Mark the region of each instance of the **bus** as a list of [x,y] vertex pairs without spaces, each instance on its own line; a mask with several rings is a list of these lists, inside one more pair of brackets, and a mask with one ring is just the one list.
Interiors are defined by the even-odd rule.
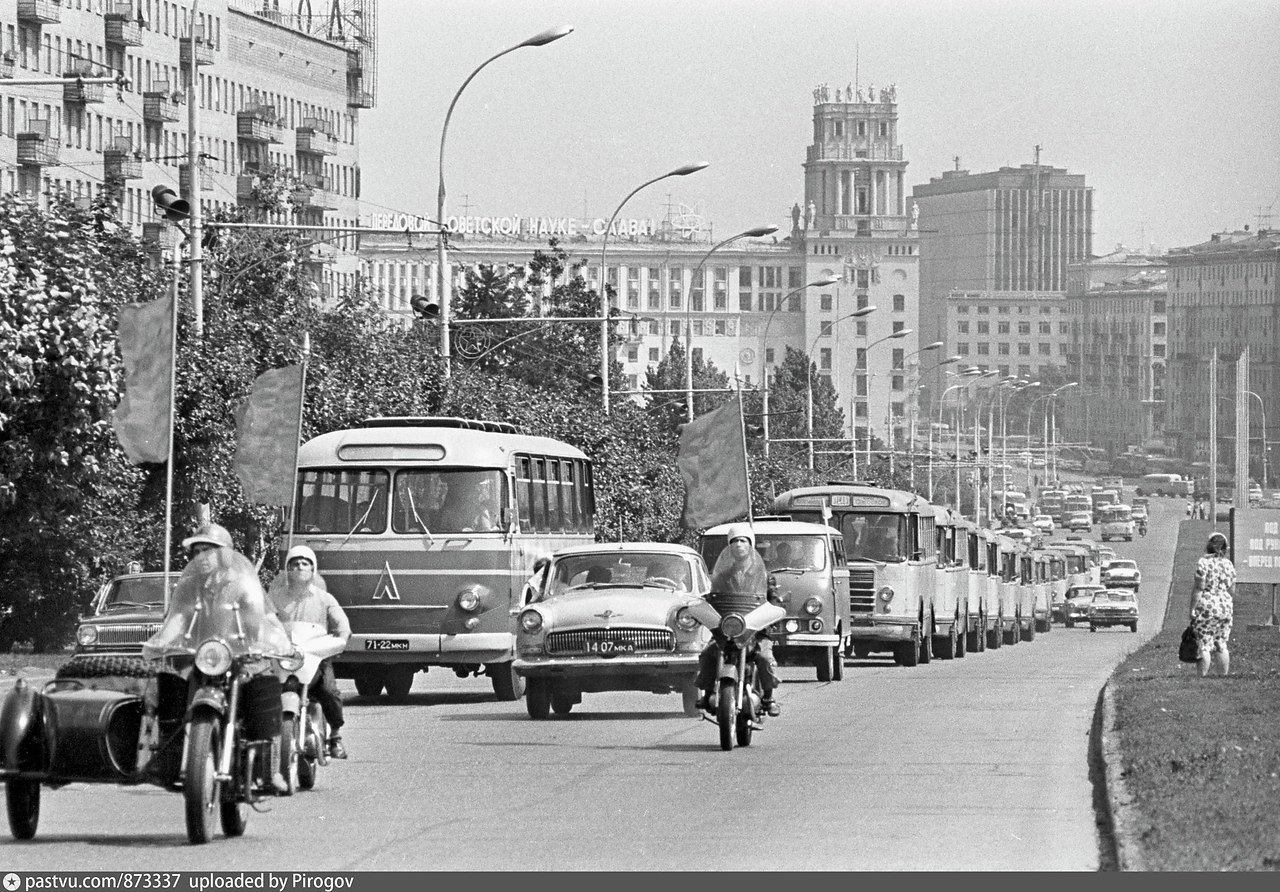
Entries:
[[783,493],[774,500],[774,513],[789,515],[795,520],[827,524],[842,532],[850,576],[850,652],[861,660],[874,651],[889,651],[898,665],[912,666],[932,660],[936,574],[936,542],[934,506],[916,493],[849,482],[832,482],[825,485],[797,488]]
[[968,537],[963,516],[951,508],[935,505],[935,528],[937,540],[933,647],[935,655],[942,659],[966,656],[970,624],[969,607],[969,590]]
[[[1066,500],[1067,494],[1064,490],[1056,489],[1046,489],[1041,491],[1037,507],[1038,512],[1050,515],[1056,524],[1060,525],[1066,520]],[[1090,510],[1086,508],[1082,510]]]
[[333,660],[336,675],[353,679],[360,695],[402,701],[409,693],[416,673],[434,666],[447,667],[460,677],[488,675],[498,700],[515,701],[523,695],[524,680],[513,671],[515,619],[536,561],[563,547],[594,542],[594,502],[591,461],[580,449],[554,439],[524,434],[508,423],[441,417],[377,417],[351,428],[318,435],[299,447],[293,543],[309,545],[318,557],[317,570],[348,616],[353,630],[345,650]]

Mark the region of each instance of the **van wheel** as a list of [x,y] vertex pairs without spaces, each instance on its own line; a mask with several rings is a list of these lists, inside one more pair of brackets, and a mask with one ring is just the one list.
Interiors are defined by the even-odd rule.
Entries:
[[832,681],[842,681],[844,677],[844,655],[841,647],[838,645],[831,649],[833,661],[833,666]]
[[831,682],[834,672],[834,648],[821,647],[816,649],[814,656],[814,660],[816,671],[816,679],[820,682]]
[[852,646],[852,653],[854,658],[859,659],[866,659],[871,654],[871,645],[864,643],[854,643]]
[[919,634],[915,633],[910,641],[898,643],[894,647],[894,659],[897,664],[906,667],[913,667],[918,665],[921,648]]

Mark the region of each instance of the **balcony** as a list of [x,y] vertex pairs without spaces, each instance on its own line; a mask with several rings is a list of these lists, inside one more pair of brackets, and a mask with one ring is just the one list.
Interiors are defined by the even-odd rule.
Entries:
[[317,174],[304,174],[301,179],[301,184],[292,194],[292,201],[296,206],[322,210],[332,210],[336,208],[335,200],[330,188],[330,183],[327,177]]
[[59,140],[49,138],[49,121],[42,119],[35,119],[28,124],[27,130],[16,134],[17,146],[17,160],[20,165],[34,167],[55,166],[59,164]]
[[301,127],[296,129],[296,150],[298,154],[306,154],[318,156],[332,155],[337,151],[338,140],[324,128],[323,122],[315,118],[305,118]]
[[108,4],[103,14],[105,25],[104,38],[107,45],[115,47],[132,47],[142,45],[142,28],[132,0],[117,0]]
[[363,50],[359,45],[347,47],[347,72],[349,76],[359,78],[363,76],[364,72]]
[[175,98],[178,94],[169,92],[168,83],[164,81],[154,81],[151,90],[144,92],[143,116],[145,121],[152,123],[158,123],[177,122],[180,117],[180,110]]
[[11,51],[7,51],[0,55],[0,78],[13,78],[16,60],[16,55]]
[[56,24],[60,22],[61,6],[59,0],[17,0],[17,17],[19,26],[32,27],[38,28],[48,24]]
[[117,183],[131,179],[139,179],[141,175],[141,156],[133,151],[131,140],[127,137],[116,137],[113,142],[112,146],[103,150],[104,179],[110,182]]
[[274,107],[267,105],[251,105],[237,113],[237,136],[240,141],[248,142],[277,144],[282,142],[283,129],[278,122],[278,116]]
[[76,77],[76,81],[63,82],[63,103],[82,105],[89,103],[101,103],[104,98],[104,85],[100,83],[84,83],[78,78],[91,77],[93,66],[89,63],[78,63],[64,70],[63,77]]
[[213,44],[205,41],[198,35],[193,38],[180,38],[180,64],[184,67],[190,67],[193,55],[197,66],[203,66],[212,64],[214,60],[214,49]]
[[347,106],[350,108],[357,108],[368,109],[374,107],[374,98],[372,93],[361,89],[363,85],[359,79],[349,82],[348,89]]
[[145,250],[152,253],[170,249],[177,245],[177,234],[174,228],[164,222],[144,222],[142,226],[142,241]]
[[[184,163],[179,166],[179,192],[190,201],[189,197],[192,193],[189,166]],[[200,164],[198,172],[199,191],[212,191],[213,185],[212,173]]]

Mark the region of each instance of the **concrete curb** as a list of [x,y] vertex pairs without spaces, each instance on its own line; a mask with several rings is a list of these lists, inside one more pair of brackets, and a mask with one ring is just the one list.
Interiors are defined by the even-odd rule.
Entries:
[[1100,754],[1103,762],[1105,783],[1105,796],[1109,813],[1118,869],[1125,872],[1140,872],[1146,870],[1140,843],[1141,815],[1127,787],[1123,772],[1122,755],[1115,730],[1115,708],[1109,680],[1103,690],[1100,738]]

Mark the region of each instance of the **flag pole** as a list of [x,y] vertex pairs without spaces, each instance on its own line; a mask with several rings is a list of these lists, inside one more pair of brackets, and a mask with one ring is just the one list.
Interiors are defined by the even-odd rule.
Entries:
[[748,523],[754,524],[750,484],[744,411],[741,389],[737,391],[737,399],[739,414],[739,425],[742,444],[744,468],[744,479],[746,487],[746,496]]
[[298,453],[302,435],[303,413],[305,398],[306,370],[309,361],[310,349],[309,332],[304,332],[300,368],[300,382],[297,419],[291,482],[291,493],[290,502],[286,518],[287,544],[286,555],[293,545],[293,539],[294,519],[296,515],[297,501]]
[[171,563],[173,484],[175,418],[179,280],[181,267],[181,245],[175,245],[173,265],[174,269],[171,291],[170,366],[168,420],[168,440],[166,466],[166,485],[163,566],[163,603],[167,614],[169,602]]

